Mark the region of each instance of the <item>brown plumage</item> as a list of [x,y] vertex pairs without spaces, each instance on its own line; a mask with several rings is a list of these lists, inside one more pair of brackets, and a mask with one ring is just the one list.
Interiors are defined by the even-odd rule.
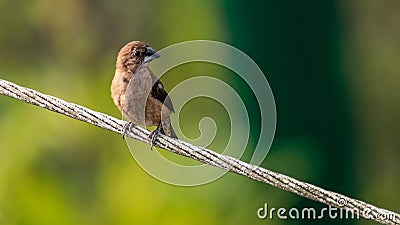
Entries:
[[112,81],[111,88],[111,95],[115,104],[122,113],[134,124],[144,126],[157,126],[156,132],[152,132],[154,143],[154,137],[160,132],[169,136],[176,138],[176,135],[171,125],[170,116],[174,111],[172,103],[162,84],[147,66],[150,61],[160,56],[151,47],[144,43],[139,41],[132,41],[124,46],[120,51],[117,58],[116,65],[115,75]]

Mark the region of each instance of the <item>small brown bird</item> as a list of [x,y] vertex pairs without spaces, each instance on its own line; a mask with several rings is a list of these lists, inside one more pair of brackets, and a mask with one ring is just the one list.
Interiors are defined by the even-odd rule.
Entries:
[[112,81],[111,88],[111,95],[115,104],[118,108],[130,121],[129,125],[123,129],[128,129],[132,123],[143,126],[158,126],[150,135],[152,140],[151,147],[153,147],[156,138],[160,132],[171,137],[177,138],[176,134],[173,129],[171,123],[170,116],[174,111],[173,105],[163,85],[147,66],[147,64],[154,59],[160,57],[158,53],[147,44],[139,41],[132,41],[125,45],[120,51],[117,58],[116,65],[115,75]]

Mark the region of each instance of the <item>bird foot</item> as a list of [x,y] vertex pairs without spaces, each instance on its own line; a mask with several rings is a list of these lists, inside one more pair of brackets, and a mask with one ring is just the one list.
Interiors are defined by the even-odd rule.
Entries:
[[126,123],[123,127],[122,132],[123,130],[122,139],[125,140],[125,136],[128,130],[131,130],[131,127],[133,123],[131,122]]
[[151,143],[151,148],[150,148],[152,151],[155,144],[155,142],[161,132],[161,126],[157,126],[157,128],[148,135],[150,136],[148,136],[151,140],[150,145]]

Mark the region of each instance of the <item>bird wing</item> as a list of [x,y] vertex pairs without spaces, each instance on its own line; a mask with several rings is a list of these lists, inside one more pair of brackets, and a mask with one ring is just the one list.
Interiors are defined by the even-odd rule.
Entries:
[[173,106],[172,102],[168,94],[164,88],[163,84],[156,78],[157,79],[152,87],[151,91],[151,95],[158,100],[164,104],[170,111],[175,112]]

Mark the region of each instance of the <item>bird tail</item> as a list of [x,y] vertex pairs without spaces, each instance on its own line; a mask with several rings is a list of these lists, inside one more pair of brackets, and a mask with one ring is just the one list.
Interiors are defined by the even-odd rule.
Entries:
[[170,136],[170,137],[178,139],[178,138],[171,124],[171,121],[169,117],[167,118],[161,122],[162,128],[163,133],[166,135]]

